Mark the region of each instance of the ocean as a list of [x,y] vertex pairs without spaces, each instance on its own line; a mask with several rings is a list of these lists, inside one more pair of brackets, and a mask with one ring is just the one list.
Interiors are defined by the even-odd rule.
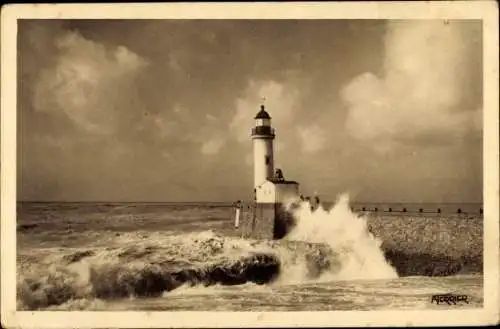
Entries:
[[[341,201],[331,209],[311,211],[306,203],[295,212],[299,225],[282,241],[257,241],[240,239],[234,225],[234,208],[224,203],[50,203],[19,202],[17,208],[17,310],[84,310],[201,311],[290,311],[438,309],[483,307],[482,248],[482,217],[480,204],[442,205],[366,205],[367,214],[355,212],[362,205],[351,205]],[[467,296],[467,302],[453,304],[432,302],[432,295],[451,294]],[[444,209],[440,215],[427,215],[422,209]],[[397,213],[398,208],[408,208],[405,214]],[[387,207],[395,208],[389,214]]]

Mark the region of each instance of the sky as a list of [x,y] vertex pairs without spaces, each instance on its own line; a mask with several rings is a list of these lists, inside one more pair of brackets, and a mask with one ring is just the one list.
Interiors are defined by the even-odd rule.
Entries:
[[18,24],[18,148],[17,191],[19,201],[230,201],[250,198],[253,190],[252,143],[249,134],[263,98],[277,135],[274,143],[276,167],[281,168],[286,179],[299,181],[303,195],[319,194],[323,199],[334,200],[339,194],[348,193],[355,202],[482,202],[482,31],[480,21],[307,20],[24,20]]

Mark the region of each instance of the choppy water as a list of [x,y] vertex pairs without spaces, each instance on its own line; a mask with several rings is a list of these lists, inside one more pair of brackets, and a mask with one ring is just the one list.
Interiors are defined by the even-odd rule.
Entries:
[[[466,251],[472,253],[481,245],[482,219],[457,219],[451,224],[439,223],[441,232],[448,230],[444,244],[443,255],[456,255],[445,270],[436,270],[439,260],[422,257],[415,264],[424,260],[433,265],[430,272],[403,262],[384,258],[382,242],[391,247],[398,241],[382,241],[386,235],[377,233],[377,225],[366,226],[366,220],[355,216],[344,207],[337,207],[335,211],[311,213],[305,207],[298,215],[304,219],[285,241],[252,241],[239,239],[233,227],[234,210],[223,205],[210,205],[58,203],[19,203],[18,208],[18,309],[83,310],[223,310],[259,311],[411,309],[471,307],[482,307],[483,279],[477,259],[482,255],[460,255]],[[431,304],[431,295],[442,293],[468,294],[470,303],[452,306]],[[467,248],[451,248],[464,239],[469,239]],[[306,241],[314,244],[305,244],[294,240]],[[409,255],[418,255],[414,250]],[[376,231],[372,237],[370,230]]]

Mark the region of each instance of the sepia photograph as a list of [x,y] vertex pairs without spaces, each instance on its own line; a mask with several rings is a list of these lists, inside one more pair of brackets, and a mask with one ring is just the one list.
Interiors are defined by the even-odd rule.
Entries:
[[[2,241],[2,289],[15,289],[13,312],[56,313],[99,311],[118,315],[136,312],[184,312],[284,312],[359,311],[432,311],[457,312],[497,310],[483,321],[498,321],[498,194],[498,166],[498,160],[487,167],[488,148],[498,157],[498,133],[486,144],[485,114],[493,115],[491,133],[498,129],[498,106],[486,101],[486,62],[498,55],[498,45],[486,47],[486,26],[483,18],[437,17],[322,17],[303,19],[289,15],[282,17],[206,17],[193,10],[190,17],[63,17],[18,17],[15,21],[12,77],[2,80],[2,100],[8,92],[13,105],[2,104],[2,238],[15,234],[7,248]],[[6,282],[4,251],[13,254],[15,266],[12,282]],[[4,76],[4,13],[2,9],[2,71]],[[486,246],[494,250],[493,263],[485,261]],[[15,158],[6,160],[6,143],[10,142]],[[486,167],[495,171],[492,190]],[[6,175],[15,187],[4,190]],[[12,83],[14,94],[3,87]],[[496,283],[487,287],[485,277]]]

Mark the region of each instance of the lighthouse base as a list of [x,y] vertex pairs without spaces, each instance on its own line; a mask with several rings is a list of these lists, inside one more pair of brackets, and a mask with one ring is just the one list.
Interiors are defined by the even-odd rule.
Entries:
[[250,203],[243,205],[241,212],[241,216],[239,226],[242,238],[257,239],[265,239],[269,240],[274,239],[280,239],[285,236],[288,231],[293,225],[293,218],[291,214],[287,212],[282,203]]

